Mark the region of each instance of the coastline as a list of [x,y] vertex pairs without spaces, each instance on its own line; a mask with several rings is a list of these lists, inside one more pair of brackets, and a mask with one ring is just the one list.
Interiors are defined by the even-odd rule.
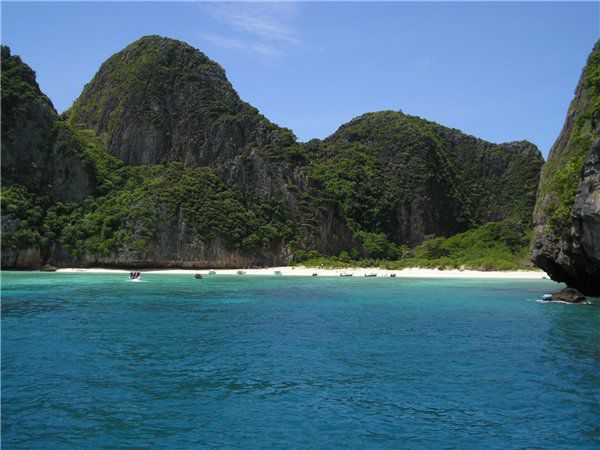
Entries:
[[[285,266],[283,267],[275,267],[255,269],[215,269],[217,275],[237,275],[237,270],[244,270],[246,275],[274,276],[276,270],[280,272],[282,276],[312,276],[315,272],[318,276],[339,277],[341,273],[351,274],[355,277],[363,277],[368,274],[374,274],[378,277],[389,277],[393,274],[400,278],[486,278],[509,279],[540,279],[549,278],[547,274],[541,270],[529,271],[500,271],[448,270],[417,268],[411,268],[400,270],[390,270],[378,268],[360,268],[338,269],[313,268],[301,266]],[[193,275],[197,273],[208,275],[208,269],[197,270],[191,269],[149,269],[138,271],[144,274],[181,275]],[[129,270],[121,269],[89,268],[63,268],[56,271],[60,273],[86,273],[90,274],[115,273],[129,274]]]

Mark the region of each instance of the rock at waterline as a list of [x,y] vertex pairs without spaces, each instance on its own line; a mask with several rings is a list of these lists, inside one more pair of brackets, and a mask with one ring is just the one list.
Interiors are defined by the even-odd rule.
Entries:
[[572,303],[585,304],[589,304],[589,303],[584,295],[580,293],[577,289],[567,287],[551,295],[550,301],[560,301]]

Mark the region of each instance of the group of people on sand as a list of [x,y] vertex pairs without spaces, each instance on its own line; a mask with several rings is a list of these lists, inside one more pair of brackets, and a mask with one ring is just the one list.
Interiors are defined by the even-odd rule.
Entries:
[[134,280],[135,279],[141,279],[141,276],[140,272],[130,272],[130,279]]

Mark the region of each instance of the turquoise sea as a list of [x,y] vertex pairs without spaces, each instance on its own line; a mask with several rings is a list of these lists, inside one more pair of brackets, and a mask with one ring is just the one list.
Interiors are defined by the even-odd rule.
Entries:
[[561,287],[551,281],[364,278],[213,276],[197,280],[188,275],[146,275],[143,283],[128,283],[126,275],[58,274],[2,272],[2,447],[28,449],[95,448],[486,448],[599,448],[600,440],[600,299],[590,306],[537,303],[542,294]]

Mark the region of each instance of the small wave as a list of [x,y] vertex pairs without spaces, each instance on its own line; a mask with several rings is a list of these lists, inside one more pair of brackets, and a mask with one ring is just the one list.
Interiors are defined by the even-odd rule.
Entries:
[[555,304],[556,303],[562,304],[573,305],[581,304],[585,305],[589,304],[589,302],[581,303],[575,303],[557,300],[548,300],[538,299],[534,301],[537,303],[544,304],[551,303]]

